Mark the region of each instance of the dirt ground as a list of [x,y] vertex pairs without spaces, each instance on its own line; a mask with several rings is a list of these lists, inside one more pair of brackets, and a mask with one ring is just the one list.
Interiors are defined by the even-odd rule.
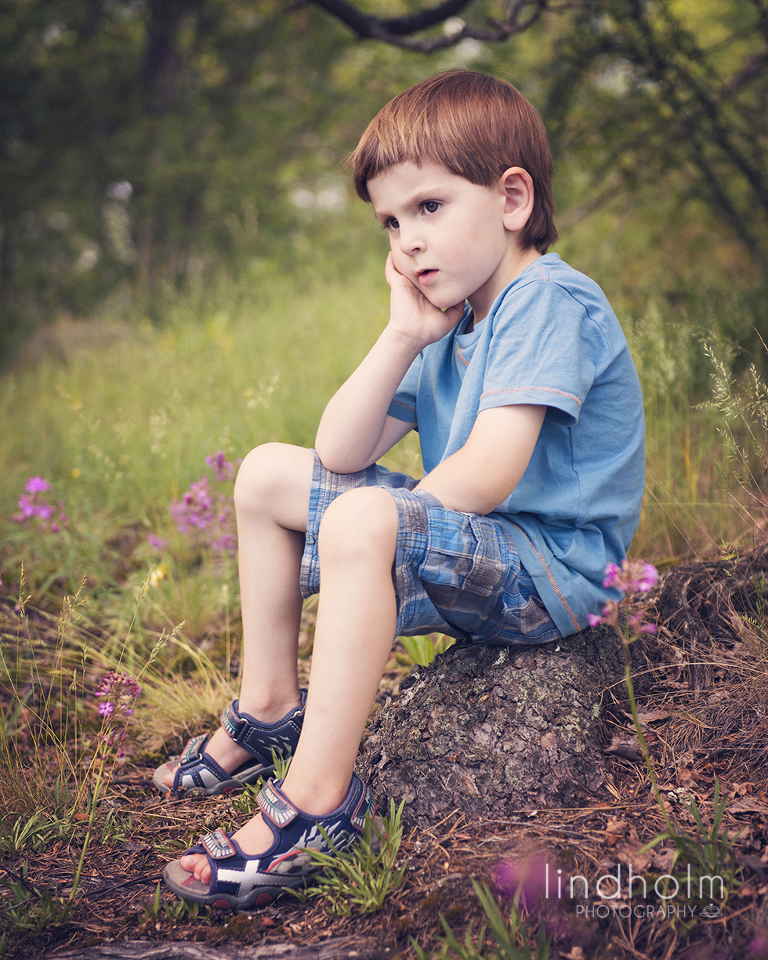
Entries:
[[[542,925],[551,939],[551,960],[615,959],[768,960],[768,650],[763,603],[768,547],[739,560],[692,564],[672,571],[649,598],[660,629],[649,645],[653,684],[638,706],[669,815],[733,875],[726,899],[684,881],[673,896],[660,880],[672,870],[672,845],[668,840],[647,851],[643,846],[665,830],[628,714],[607,703],[604,716],[606,796],[585,808],[521,810],[514,818],[470,822],[456,812],[430,830],[405,832],[398,862],[407,864],[404,882],[376,913],[337,918],[319,898],[303,904],[291,896],[252,914],[186,913],[160,883],[163,867],[206,831],[242,821],[244,814],[233,797],[194,801],[159,798],[150,787],[155,758],[133,758],[109,792],[113,828],[108,842],[90,846],[76,905],[66,924],[29,932],[12,932],[5,897],[0,900],[0,931],[6,926],[6,958],[134,957],[337,958],[412,960],[414,939],[425,950],[439,952],[444,922],[462,943],[470,921],[475,931],[484,918],[472,881],[487,881],[508,913],[509,876],[528,868],[522,904],[532,944]],[[66,898],[79,848],[63,841],[21,862],[5,854],[0,860],[3,879],[23,877],[30,890],[45,887]],[[725,802],[725,814],[708,849],[716,785]],[[693,800],[701,812],[704,836],[689,809]],[[541,865],[546,865],[546,890],[541,886]],[[391,687],[399,681],[395,671],[385,681]]]

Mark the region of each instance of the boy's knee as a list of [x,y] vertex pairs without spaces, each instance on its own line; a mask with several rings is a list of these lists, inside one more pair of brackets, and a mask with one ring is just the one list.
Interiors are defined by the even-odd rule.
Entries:
[[393,560],[397,539],[399,521],[397,507],[391,495],[384,488],[366,487],[351,490],[337,497],[327,508],[320,525],[318,547],[321,558],[348,556],[359,559],[372,554]]
[[313,459],[311,450],[277,442],[271,442],[259,446],[250,451],[240,465],[234,488],[234,502],[238,510],[263,507],[275,494],[284,493],[287,486],[294,482],[307,483],[307,477],[311,481]]

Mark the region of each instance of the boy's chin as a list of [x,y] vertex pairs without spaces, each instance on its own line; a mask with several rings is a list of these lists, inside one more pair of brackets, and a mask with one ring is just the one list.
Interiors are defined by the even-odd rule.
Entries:
[[428,302],[438,309],[444,312],[454,306],[455,306],[455,303],[446,303],[445,299],[436,294],[430,297],[426,292],[422,291]]

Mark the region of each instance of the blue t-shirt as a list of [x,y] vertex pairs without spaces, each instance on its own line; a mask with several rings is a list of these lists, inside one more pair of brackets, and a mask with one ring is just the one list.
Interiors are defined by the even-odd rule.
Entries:
[[452,332],[423,350],[409,369],[390,406],[389,415],[418,425],[425,474],[465,444],[480,410],[514,404],[546,405],[548,410],[528,468],[510,497],[492,515],[507,524],[520,556],[555,624],[564,636],[586,627],[589,613],[599,613],[608,596],[619,596],[602,586],[606,564],[623,560],[638,524],[644,484],[644,415],[640,385],[621,326],[598,285],[551,253],[538,258],[499,295],[486,318],[468,333],[472,319],[469,307]]

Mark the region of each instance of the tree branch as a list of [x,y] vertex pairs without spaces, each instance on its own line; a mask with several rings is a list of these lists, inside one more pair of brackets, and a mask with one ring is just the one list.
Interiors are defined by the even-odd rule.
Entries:
[[728,94],[734,93],[747,83],[764,69],[768,66],[768,50],[764,50],[755,56],[747,63],[745,67],[732,77],[725,89]]
[[485,28],[464,23],[459,30],[429,39],[416,39],[412,34],[444,22],[449,18],[457,16],[473,4],[475,0],[447,0],[437,5],[402,17],[384,18],[364,13],[347,0],[305,0],[318,6],[352,29],[360,39],[375,39],[401,48],[419,52],[429,52],[454,46],[464,39],[493,42],[502,41],[515,34],[524,32],[549,9],[561,10],[582,5],[584,0],[514,0],[504,20],[489,20]]
[[370,14],[365,14],[346,0],[309,0],[348,26],[362,39],[384,39],[384,37],[408,35],[440,23],[452,16],[456,16],[475,0],[446,0],[434,7],[424,9],[412,14],[391,18],[380,18]]

